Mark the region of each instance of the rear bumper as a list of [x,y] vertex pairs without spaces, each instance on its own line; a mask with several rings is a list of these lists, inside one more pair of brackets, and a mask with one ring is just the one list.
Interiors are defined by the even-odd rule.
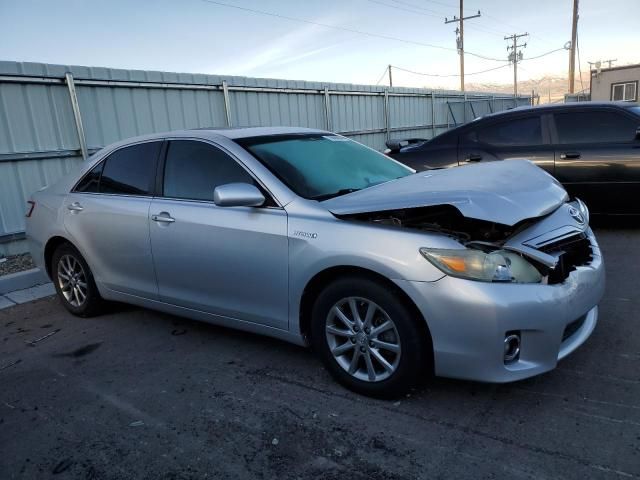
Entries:
[[[555,285],[529,284],[502,284],[470,281],[447,276],[435,282],[397,281],[398,285],[410,295],[422,313],[430,329],[433,341],[435,372],[439,376],[500,383],[524,379],[553,369],[559,360],[567,356],[585,342],[596,326],[598,315],[597,306],[603,295],[605,286],[604,265],[595,238],[592,237],[593,260],[589,265],[577,267],[563,283]],[[506,332],[519,331],[521,336],[521,349],[519,361],[509,364],[504,363],[504,340]]]

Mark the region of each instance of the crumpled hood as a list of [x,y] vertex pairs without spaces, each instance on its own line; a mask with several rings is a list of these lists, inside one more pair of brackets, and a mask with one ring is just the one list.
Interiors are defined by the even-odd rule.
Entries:
[[324,201],[322,205],[335,215],[343,215],[449,204],[458,209],[465,217],[489,221],[511,226],[523,220],[548,214],[567,201],[568,195],[559,182],[546,172],[527,160],[505,160],[471,165],[455,168],[422,172]]

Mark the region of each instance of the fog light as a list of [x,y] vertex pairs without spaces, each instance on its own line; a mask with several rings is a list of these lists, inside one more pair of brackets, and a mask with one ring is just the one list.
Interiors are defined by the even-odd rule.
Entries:
[[507,364],[513,363],[519,359],[520,349],[520,336],[519,332],[508,332],[505,336],[504,343],[504,363]]

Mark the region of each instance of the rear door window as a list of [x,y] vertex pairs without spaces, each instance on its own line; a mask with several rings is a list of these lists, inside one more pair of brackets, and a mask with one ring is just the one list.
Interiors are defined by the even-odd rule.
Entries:
[[99,162],[90,172],[86,174],[84,178],[79,182],[74,191],[76,192],[93,193],[99,193],[99,183],[103,167],[105,162]]
[[105,161],[99,184],[99,193],[130,195],[151,195],[156,174],[156,168],[162,142],[147,142],[122,148],[109,155]]
[[475,129],[467,134],[467,140],[474,142],[479,142],[496,146],[517,146],[538,145],[543,144],[541,119],[538,115],[530,117],[507,120],[492,124],[488,126]]
[[257,185],[252,177],[236,160],[220,149],[210,144],[198,141],[188,140],[174,140],[169,143],[166,159],[164,174],[163,193],[165,197],[194,200],[213,201],[214,189],[218,186],[230,183],[247,183]]
[[610,111],[582,111],[580,112],[558,113],[554,114],[559,143],[564,144],[620,143],[634,141],[638,122],[623,114]]

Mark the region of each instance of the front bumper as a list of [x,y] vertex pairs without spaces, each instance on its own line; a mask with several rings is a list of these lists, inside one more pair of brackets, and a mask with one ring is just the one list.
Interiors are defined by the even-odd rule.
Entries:
[[[594,260],[589,265],[577,267],[563,283],[554,285],[485,283],[446,276],[434,282],[395,281],[413,300],[420,310],[429,327],[433,341],[435,374],[439,376],[500,383],[524,379],[553,369],[558,361],[577,349],[592,333],[597,322],[598,312],[597,306],[603,295],[605,286],[604,266],[600,250],[594,237],[590,235]],[[521,350],[519,360],[505,365],[503,344],[506,331],[521,331]]]

